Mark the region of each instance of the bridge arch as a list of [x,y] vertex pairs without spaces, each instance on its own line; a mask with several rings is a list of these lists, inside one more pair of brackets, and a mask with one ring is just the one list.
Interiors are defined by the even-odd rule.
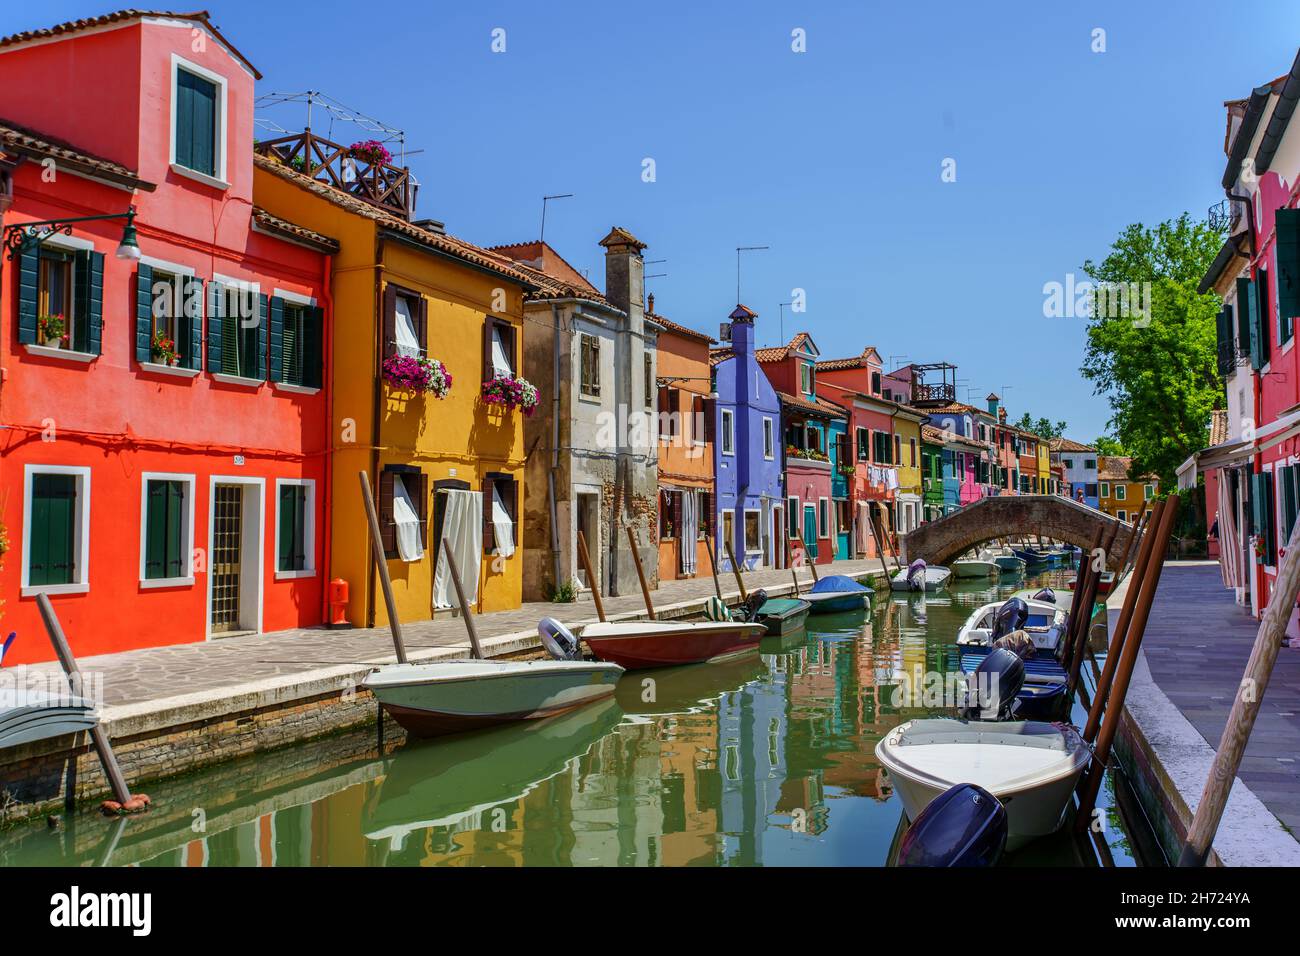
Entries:
[[1099,529],[1107,536],[1113,527],[1116,533],[1108,553],[1108,567],[1117,567],[1127,552],[1132,531],[1129,525],[1097,509],[1058,495],[1019,495],[982,498],[946,516],[923,524],[901,538],[900,549],[906,562],[920,558],[933,565],[945,564],[978,545],[1000,538],[1038,535],[1089,549]]

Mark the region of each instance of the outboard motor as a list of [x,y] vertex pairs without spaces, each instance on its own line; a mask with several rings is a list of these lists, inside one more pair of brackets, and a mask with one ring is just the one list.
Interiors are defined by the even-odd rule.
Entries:
[[1007,601],[995,612],[992,631],[989,638],[991,642],[1014,631],[1022,628],[1028,619],[1029,613],[1028,605],[1021,598],[1012,598]]
[[1025,667],[1021,658],[1014,652],[1001,648],[994,648],[968,677],[965,707],[962,711],[962,717],[967,720],[1010,720],[1016,710],[1017,696],[1025,681]]
[[917,559],[909,565],[906,577],[906,581],[912,590],[924,590],[927,564],[923,559]]
[[563,624],[553,618],[547,617],[539,621],[538,630],[539,636],[544,646],[552,658],[559,660],[582,660],[579,639]]
[[998,864],[1005,848],[1008,832],[1008,823],[1006,809],[993,794],[975,784],[963,783],[952,787],[931,801],[904,834],[899,847],[897,865],[901,867],[988,867]]
[[1043,588],[1032,596],[1033,600],[1041,601],[1055,604],[1057,601],[1054,591],[1050,588]]
[[748,595],[747,599],[742,606],[742,612],[743,620],[747,622],[752,622],[756,620],[760,609],[768,600],[768,596],[764,589],[758,589]]

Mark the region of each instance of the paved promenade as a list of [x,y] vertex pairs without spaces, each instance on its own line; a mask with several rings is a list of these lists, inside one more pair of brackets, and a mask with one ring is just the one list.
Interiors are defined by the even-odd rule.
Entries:
[[[208,717],[221,708],[220,701],[255,692],[282,700],[303,694],[323,681],[336,683],[395,659],[390,631],[386,628],[341,630],[311,628],[244,636],[80,658],[83,673],[103,676],[104,721],[110,726],[126,717],[139,717],[182,704],[204,704],[197,716]],[[475,616],[477,631],[486,656],[509,654],[537,647],[536,626],[541,617],[552,616],[573,627],[596,620],[595,606],[589,598],[574,604],[529,603],[519,609]],[[412,661],[469,656],[469,646],[464,622],[457,616],[402,625],[408,656]],[[715,592],[711,576],[665,582],[651,595],[658,614],[668,617],[697,612]],[[774,597],[793,590],[790,570],[745,572],[745,589],[764,588]],[[640,591],[628,595],[603,599],[608,619],[632,620],[646,616]],[[875,560],[839,562],[818,571],[861,577],[880,573],[881,563]],[[740,600],[733,574],[722,577],[722,593],[729,604]],[[813,583],[809,570],[799,572],[801,590]],[[68,634],[75,654],[78,635]],[[58,669],[56,662],[34,667]]]

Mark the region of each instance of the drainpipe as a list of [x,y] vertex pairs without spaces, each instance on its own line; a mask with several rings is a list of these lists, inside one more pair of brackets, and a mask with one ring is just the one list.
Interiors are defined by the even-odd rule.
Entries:
[[[385,240],[382,232],[376,230],[374,266],[375,273],[374,292],[375,339],[376,347],[372,377],[373,382],[371,454],[370,472],[374,480],[373,487],[379,489],[380,431],[382,418],[381,411],[383,400],[382,367],[384,346],[383,337],[383,251]],[[367,582],[366,627],[374,627],[376,619],[376,598],[377,572],[375,561],[367,561]]]
[[325,353],[322,385],[325,391],[325,436],[323,471],[323,490],[321,512],[324,516],[322,540],[322,620],[329,623],[329,583],[332,579],[332,505],[334,456],[333,451],[333,415],[334,307],[331,289],[332,273],[332,254],[323,255],[321,295],[325,316],[321,330]]
[[556,491],[556,478],[559,468],[560,422],[561,405],[560,394],[561,348],[561,326],[558,305],[553,302],[551,308],[554,325],[553,345],[552,418],[551,462],[548,474],[548,501],[550,516],[551,545],[555,584],[557,588],[564,584],[558,523],[558,513]]

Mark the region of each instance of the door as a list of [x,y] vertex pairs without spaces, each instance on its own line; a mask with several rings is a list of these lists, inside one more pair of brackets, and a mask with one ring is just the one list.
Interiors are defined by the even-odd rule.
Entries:
[[[577,504],[576,511],[576,519],[577,531],[581,533],[586,542],[587,550],[596,579],[600,578],[601,557],[597,515],[598,500],[596,495],[588,493],[578,493],[575,498]],[[577,575],[580,585],[586,589],[593,586],[588,580],[580,558],[577,562]]]
[[241,604],[242,547],[243,527],[243,485],[217,484],[214,490],[213,516],[212,587],[211,632],[216,633],[232,631],[239,627]]
[[771,521],[771,537],[773,544],[773,567],[779,569],[787,567],[787,543],[785,529],[784,508],[780,506],[773,506]]
[[806,550],[811,559],[818,558],[818,526],[816,505],[804,505],[804,520],[803,537]]

